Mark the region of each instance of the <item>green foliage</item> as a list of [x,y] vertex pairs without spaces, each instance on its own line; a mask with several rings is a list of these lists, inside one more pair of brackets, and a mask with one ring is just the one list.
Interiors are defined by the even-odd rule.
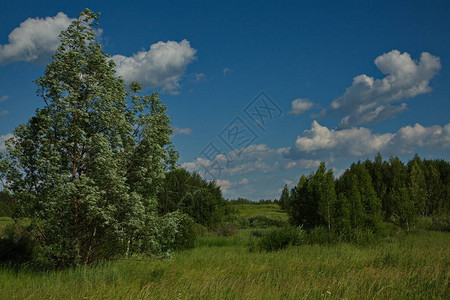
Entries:
[[279,200],[279,204],[281,208],[281,209],[286,210],[288,209],[290,200],[290,193],[286,183],[283,189]]
[[430,227],[430,230],[432,230],[450,232],[450,214],[445,214],[447,215],[434,215],[432,218],[432,223]]
[[[321,164],[317,171],[307,176],[302,175],[297,185],[292,188],[289,194],[289,206],[288,211],[290,222],[294,225],[301,225],[309,230],[321,226],[326,228],[330,239],[336,234],[346,240],[354,240],[355,230],[371,230],[375,236],[382,234],[382,221],[392,222],[408,231],[414,228],[419,216],[442,215],[448,215],[450,204],[450,163],[440,160],[421,160],[417,153],[407,166],[397,157],[391,157],[388,162],[382,160],[382,155],[378,154],[373,162],[369,160],[352,164],[335,182],[331,171],[326,171],[325,164]],[[285,185],[284,195],[287,194]]]
[[141,246],[136,251],[151,251],[167,248],[158,244],[158,232],[164,231],[156,226],[161,221],[156,214],[156,196],[164,179],[164,172],[177,160],[170,141],[172,131],[166,109],[156,93],[148,96],[137,96],[141,86],[136,83],[131,86],[132,94],[127,93],[122,79],[115,76],[114,65],[95,40],[95,22],[99,15],[87,9],[61,35],[61,43],[45,71],[45,75],[37,80],[38,92],[45,104],[27,123],[16,128],[14,132],[15,138],[8,141],[6,157],[1,162],[2,177],[6,179],[7,187],[13,192],[24,215],[30,218],[32,231],[44,255],[56,265],[66,266],[92,263],[122,254],[129,250],[130,240],[136,241],[134,246]]
[[301,225],[308,229],[323,225],[327,228],[328,232],[332,231],[336,198],[334,179],[332,170],[326,170],[325,163],[321,163],[316,172],[309,175],[308,177],[302,176],[299,181],[296,187],[291,191],[290,204],[288,212],[292,225]]
[[309,244],[330,244],[330,243],[334,242],[334,240],[328,231],[326,227],[320,226],[319,226],[309,230],[307,234],[307,240]]
[[350,168],[346,170],[336,183],[337,190],[345,195],[349,202],[351,227],[353,228],[357,227],[372,228],[379,222],[381,221],[382,213],[382,205],[374,190],[371,177],[364,164],[358,163],[356,164],[352,164]]
[[250,227],[257,228],[261,228],[274,227],[272,226],[279,227],[283,227],[289,225],[286,221],[278,219],[274,219],[266,216],[260,215],[252,217],[248,218]]
[[351,231],[352,225],[352,219],[354,223],[356,221],[352,217],[352,211],[351,202],[347,200],[347,199],[344,193],[340,193],[336,201],[333,209],[334,211],[334,230],[340,233],[345,234]]
[[197,231],[195,225],[197,224],[189,216],[185,215],[181,215],[178,222],[177,231],[173,242],[170,248],[177,250],[189,249],[194,247],[197,236]]
[[194,221],[211,229],[215,227],[222,222],[224,217],[229,213],[229,206],[226,200],[223,199],[220,189],[214,182],[209,182],[203,179],[196,173],[192,174],[181,168],[177,168],[167,173],[164,182],[163,187],[158,195],[158,206],[160,214],[164,214],[179,210],[190,216]]
[[13,213],[17,206],[16,202],[7,190],[4,190],[0,191],[0,217],[12,217]]
[[299,245],[305,242],[305,238],[306,234],[304,230],[300,228],[289,226],[285,226],[287,227],[274,228],[265,233],[259,240],[257,244],[260,251],[266,251],[268,252],[273,251],[277,251],[285,248],[291,245]]
[[219,236],[229,236],[233,235],[238,232],[238,228],[235,224],[226,222],[219,224],[215,231]]
[[21,224],[14,223],[6,226],[4,230],[3,237],[0,237],[0,264],[13,265],[18,265],[26,263],[31,263],[35,260],[36,256],[36,245],[27,229]]
[[224,222],[226,222],[231,223],[235,225],[240,229],[244,229],[249,227],[250,226],[250,222],[248,218],[239,215],[233,214],[232,214],[225,217]]

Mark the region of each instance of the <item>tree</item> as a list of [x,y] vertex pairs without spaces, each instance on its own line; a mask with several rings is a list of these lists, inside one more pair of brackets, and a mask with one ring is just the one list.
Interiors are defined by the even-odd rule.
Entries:
[[338,232],[342,234],[349,233],[352,227],[351,220],[351,208],[350,203],[346,197],[344,193],[340,193],[335,203],[334,208],[334,212],[333,216],[334,220],[334,229]]
[[286,183],[283,189],[279,201],[281,209],[286,210],[288,209],[290,197],[289,189],[288,188]]
[[316,222],[317,208],[316,204],[311,197],[310,188],[311,184],[312,174],[307,177],[302,175],[298,183],[291,191],[290,204],[288,212],[289,217],[292,224],[297,226],[300,225],[304,226],[306,228],[313,228]]
[[214,182],[209,182],[205,180],[197,173],[192,174],[182,168],[178,168],[171,171],[167,174],[162,188],[158,197],[158,204],[160,213],[163,214],[179,210],[190,216],[195,222],[203,225],[209,228],[213,228],[221,222],[224,216],[228,211],[228,205],[227,201],[223,199],[220,187]]
[[393,215],[396,222],[397,223],[408,231],[409,231],[414,222],[417,217],[417,212],[414,203],[413,196],[411,195],[411,191],[407,188],[402,187],[397,190],[393,193],[394,205],[394,213]]
[[319,226],[326,226],[329,233],[331,232],[334,212],[334,203],[336,200],[336,195],[334,185],[334,178],[332,170],[326,170],[326,166],[324,162],[322,162],[316,172],[309,175],[308,177],[302,176],[299,181],[296,187],[294,187],[291,193],[291,199],[288,214],[289,214],[291,223],[295,225],[301,225],[308,229],[309,229]]
[[130,85],[131,92],[127,93],[123,80],[115,76],[114,63],[102,50],[100,44],[96,42],[94,28],[99,15],[87,9],[60,35],[61,42],[51,62],[46,68],[44,76],[36,80],[39,95],[46,103],[27,123],[16,128],[12,139],[7,144],[7,154],[2,164],[8,188],[18,197],[19,203],[26,217],[30,218],[32,231],[40,245],[45,256],[59,266],[87,264],[134,249],[138,251],[159,248],[155,224],[161,224],[156,213],[157,195],[166,171],[176,160],[177,156],[171,145],[170,136],[172,132],[166,110],[156,93],[148,96],[137,96],[141,88],[137,82]]
[[413,208],[416,214],[425,214],[426,196],[426,183],[424,174],[420,165],[418,161],[414,161],[411,168],[410,175],[410,190],[413,203]]
[[387,176],[385,171],[387,168],[387,163],[383,161],[381,154],[378,152],[373,162],[367,159],[364,163],[364,166],[369,173],[371,177],[373,187],[377,197],[381,200],[382,206],[383,211],[387,211],[385,206],[387,202],[386,198],[387,194],[386,176]]
[[336,200],[336,196],[334,182],[334,176],[332,170],[326,170],[326,166],[324,162],[322,162],[319,167],[316,173],[313,177],[312,184],[312,189],[313,187],[315,197],[318,201],[317,212],[321,220],[320,223],[326,226],[330,235],[332,228],[333,212],[333,208],[335,204]]
[[350,168],[346,170],[337,183],[337,189],[339,193],[344,193],[350,202],[352,221],[352,226],[362,226],[372,228],[380,221],[382,213],[382,207],[381,202],[377,196],[373,187],[371,177],[364,164],[359,162],[357,163],[353,163]]

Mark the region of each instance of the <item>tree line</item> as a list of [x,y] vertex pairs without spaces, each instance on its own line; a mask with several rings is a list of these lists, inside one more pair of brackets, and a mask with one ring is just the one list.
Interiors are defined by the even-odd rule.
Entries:
[[345,234],[357,229],[379,230],[383,222],[391,222],[409,231],[416,222],[420,216],[435,216],[448,214],[450,207],[450,164],[443,160],[431,160],[421,159],[417,154],[405,164],[397,157],[392,157],[386,162],[379,153],[374,160],[359,161],[351,165],[339,178],[335,178],[333,170],[327,169],[325,163],[321,163],[317,171],[307,176],[302,175],[296,185],[290,189],[285,185],[279,200],[280,206],[287,211],[291,223],[309,229],[322,226],[326,228],[329,233],[334,232]]

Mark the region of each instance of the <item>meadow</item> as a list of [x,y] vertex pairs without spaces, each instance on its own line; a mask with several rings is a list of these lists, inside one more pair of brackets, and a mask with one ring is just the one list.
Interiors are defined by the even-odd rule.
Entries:
[[[243,229],[229,237],[217,236],[211,233],[198,239],[195,248],[174,253],[170,259],[163,259],[136,257],[132,259],[107,262],[95,266],[57,271],[36,272],[25,268],[1,267],[0,272],[0,299],[100,299],[292,299],[317,298],[340,299],[385,298],[396,299],[429,298],[448,299],[450,295],[448,285],[450,274],[450,234],[446,232],[420,231],[412,234],[386,238],[376,243],[363,246],[347,243],[331,245],[304,245],[292,247],[276,252],[250,252],[248,244],[255,229]],[[251,208],[239,208],[240,215],[253,214],[252,209],[264,215],[282,214],[276,206],[255,206]]]

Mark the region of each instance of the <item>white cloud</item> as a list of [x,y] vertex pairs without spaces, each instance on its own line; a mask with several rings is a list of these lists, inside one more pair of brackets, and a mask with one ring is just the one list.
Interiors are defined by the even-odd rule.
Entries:
[[298,159],[300,160],[291,161],[287,163],[284,165],[284,169],[292,169],[296,168],[301,170],[317,168],[320,164],[320,160],[308,159]]
[[206,77],[204,73],[196,73],[194,74],[195,78],[196,83],[197,82],[201,81],[206,80]]
[[5,95],[1,97],[0,98],[0,102],[3,102],[7,100],[8,98],[9,100],[9,96]]
[[308,99],[306,98],[299,98],[292,101],[291,112],[290,110],[289,114],[298,115],[303,113],[313,108],[315,104]]
[[186,128],[174,127],[174,135],[188,135],[192,134],[192,129],[188,128]]
[[294,182],[294,181],[286,179],[283,180],[283,181],[287,186],[288,184],[288,186],[293,184]]
[[412,126],[406,126],[401,128],[395,133],[388,133],[378,134],[372,133],[370,129],[366,128],[355,128],[339,130],[329,129],[325,126],[321,126],[317,121],[313,121],[310,130],[305,130],[302,135],[298,136],[293,147],[290,150],[286,157],[295,158],[319,158],[322,160],[327,157],[357,157],[373,155],[379,151],[385,154],[395,154],[410,153],[415,151],[419,148],[424,148],[433,150],[450,148],[450,123],[443,126],[435,126],[425,127],[419,124]]
[[180,87],[179,81],[184,74],[187,67],[192,61],[196,59],[195,55],[196,51],[186,39],[179,42],[171,41],[163,42],[161,41],[150,46],[149,51],[140,51],[130,57],[115,54],[112,58],[116,64],[117,75],[122,76],[124,80],[128,83],[135,81],[140,81],[144,86],[153,88],[158,87],[162,87],[162,92],[177,94]]
[[245,185],[246,185],[250,182],[249,181],[247,178],[243,178],[242,180],[235,182],[233,182],[229,180],[221,179],[215,180],[216,184],[219,185],[223,194],[228,194],[240,186]]
[[399,105],[391,105],[395,103],[432,91],[429,82],[436,74],[440,70],[441,66],[439,57],[434,56],[427,52],[423,52],[418,62],[413,60],[408,52],[401,53],[397,50],[393,50],[380,56],[375,59],[375,64],[382,73],[387,75],[381,79],[376,79],[364,74],[354,77],[352,85],[346,89],[345,93],[331,103],[331,111],[340,111],[346,115],[341,122],[338,128],[342,129],[361,124],[373,124],[392,117],[408,108],[404,102]]
[[37,18],[29,18],[23,22],[9,34],[8,39],[9,43],[4,45],[0,45],[0,65],[11,63],[17,61],[36,62],[38,63],[47,61],[56,50],[59,43],[59,35],[61,31],[65,30],[74,19],[69,18],[66,14],[59,12],[55,17]]
[[[239,155],[235,152],[230,152],[226,154],[220,154],[215,157],[213,161],[202,158],[197,158],[193,161],[184,163],[181,166],[191,172],[198,172],[203,174],[208,170],[212,169],[214,162],[218,162],[223,168],[221,169],[220,176],[233,176],[246,174],[255,172],[259,174],[292,169],[296,169],[301,170],[315,168],[320,164],[320,161],[312,159],[304,159],[292,160],[284,159],[288,156],[289,148],[279,148],[273,149],[264,144],[251,145],[238,151]],[[218,175],[216,171],[213,175]]]
[[0,151],[2,151],[6,150],[5,143],[7,140],[13,137],[13,134],[9,133],[8,134],[2,135],[0,135]]
[[1,110],[0,112],[0,116],[4,116],[10,113],[9,112],[8,110]]
[[222,72],[224,76],[232,75],[231,74],[231,69],[229,68],[224,68]]

